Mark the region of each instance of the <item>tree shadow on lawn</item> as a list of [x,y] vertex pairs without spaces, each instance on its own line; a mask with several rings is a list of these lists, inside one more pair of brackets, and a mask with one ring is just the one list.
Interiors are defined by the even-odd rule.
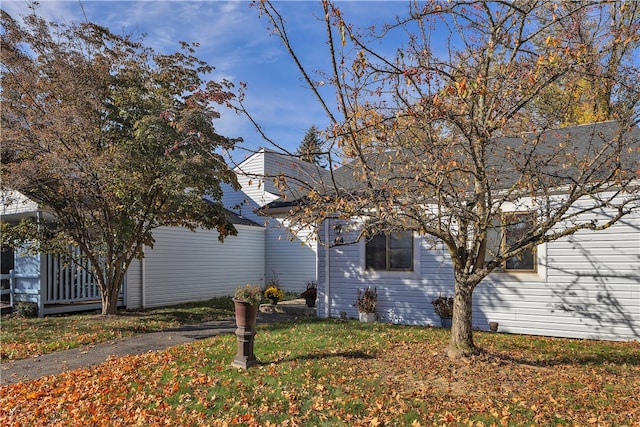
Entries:
[[496,361],[506,363],[512,363],[536,367],[550,367],[568,365],[591,365],[610,364],[621,365],[625,364],[629,365],[640,366],[640,352],[636,351],[631,354],[607,354],[603,355],[585,354],[578,354],[572,357],[566,356],[562,356],[555,358],[545,354],[540,355],[543,357],[550,357],[546,359],[536,359],[524,357],[518,357],[502,352],[497,352],[480,349],[480,355],[477,357],[482,357]]
[[265,366],[287,362],[297,361],[320,360],[324,360],[332,358],[360,359],[365,360],[371,360],[376,358],[376,356],[359,350],[355,350],[353,351],[321,352],[317,353],[303,354],[291,357],[286,357],[270,361],[259,361],[259,365]]
[[[577,365],[594,365],[607,364],[640,366],[640,346],[634,346],[635,342],[628,343],[629,346],[608,350],[599,350],[595,348],[588,348],[587,344],[581,342],[586,350],[573,350],[561,343],[556,349],[544,349],[526,348],[515,345],[509,354],[510,349],[494,350],[484,348],[480,342],[479,347],[480,353],[477,357],[494,363],[519,364],[534,367],[547,367]],[[295,324],[334,323],[343,323],[354,331],[371,330],[371,324],[359,322],[346,322],[342,320],[311,317],[302,317],[291,320],[257,324],[261,329],[272,331],[291,328]],[[286,362],[294,360],[311,360],[341,357],[352,359],[373,359],[377,356],[373,353],[366,353],[362,351],[329,351],[295,356],[262,363],[266,365],[273,363]],[[531,357],[514,355],[523,350],[531,354]],[[607,341],[593,341],[602,347],[607,345]],[[504,334],[509,338],[518,335]],[[623,341],[611,343],[624,345]],[[544,337],[534,337],[539,340]],[[442,346],[443,351],[447,343]],[[504,344],[508,347],[511,344]]]

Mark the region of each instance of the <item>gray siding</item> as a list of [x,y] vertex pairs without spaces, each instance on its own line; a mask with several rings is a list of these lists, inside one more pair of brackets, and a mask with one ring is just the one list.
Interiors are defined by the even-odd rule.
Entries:
[[640,338],[640,215],[636,214],[605,230],[597,232],[582,231],[572,236],[546,245],[545,276],[525,277],[518,281],[508,275],[492,274],[479,287],[475,295],[475,322],[478,327],[486,328],[485,319],[500,322],[500,330],[507,332],[582,338],[631,340]]
[[[441,294],[451,293],[453,289],[452,268],[442,245],[435,245],[416,236],[414,240],[414,265],[417,272],[371,274],[363,270],[364,242],[329,248],[323,245],[319,245],[318,267],[319,285],[318,312],[321,317],[339,317],[343,315],[355,318],[359,315],[354,305],[358,289],[363,289],[368,286],[377,288],[378,298],[377,318],[382,321],[401,324],[424,325],[439,325],[439,319],[432,309],[431,300]],[[322,241],[333,242],[336,237],[334,225],[343,221],[330,220],[328,229],[323,225],[320,232]],[[327,294],[327,262],[329,262],[329,291]],[[347,243],[355,236],[346,234],[342,236]],[[329,259],[325,258],[328,250],[331,254]]]
[[[640,340],[640,212],[633,215],[605,230],[598,232],[582,231],[570,237],[543,245],[538,248],[539,267],[537,273],[520,274],[492,273],[476,289],[474,296],[473,326],[486,331],[490,321],[499,321],[499,330],[505,332],[564,337],[621,340]],[[338,317],[343,313],[350,317],[357,317],[357,312],[353,306],[357,288],[377,286],[379,303],[378,318],[383,321],[406,324],[438,325],[439,321],[429,301],[441,293],[453,295],[453,278],[450,260],[443,245],[421,242],[419,263],[417,276],[395,274],[379,277],[368,275],[362,271],[362,243],[328,249],[322,245],[319,249],[318,261],[319,303],[318,312],[320,316]],[[330,220],[329,235],[325,237],[325,227],[321,228],[321,236],[331,241],[336,237],[333,228],[334,220]]]

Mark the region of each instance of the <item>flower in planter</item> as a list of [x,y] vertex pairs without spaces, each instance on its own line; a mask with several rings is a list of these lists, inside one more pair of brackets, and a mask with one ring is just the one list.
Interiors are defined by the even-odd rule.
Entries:
[[453,307],[454,297],[446,297],[441,295],[437,298],[433,299],[431,303],[434,307],[436,313],[442,318],[452,318],[453,312]]
[[255,285],[248,284],[237,288],[234,294],[234,300],[241,302],[247,303],[251,305],[258,305],[261,301],[261,290],[259,286]]
[[270,285],[264,292],[264,297],[274,303],[275,303],[284,297],[284,293],[283,290],[278,287],[274,285]]
[[317,283],[314,281],[308,281],[306,290],[299,295],[306,300],[307,307],[315,307],[317,294]]
[[355,304],[354,304],[360,313],[375,313],[377,304],[377,288],[372,289],[369,287],[363,291],[358,288],[357,294],[357,298]]
[[317,285],[315,281],[309,281],[307,284],[306,290],[300,294],[301,297],[307,299],[311,299],[311,298],[315,299],[317,295]]

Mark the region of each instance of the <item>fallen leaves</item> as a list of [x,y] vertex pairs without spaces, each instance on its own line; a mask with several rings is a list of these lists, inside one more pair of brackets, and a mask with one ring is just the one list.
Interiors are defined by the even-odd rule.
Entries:
[[233,317],[233,307],[230,298],[215,298],[211,300],[138,312],[125,311],[118,316],[101,316],[93,314],[79,314],[38,318],[3,317],[0,333],[0,360],[17,360],[42,354],[104,342],[136,334],[164,330],[182,325]]
[[503,425],[634,425],[640,417],[638,398],[640,394],[640,343],[602,343],[490,334],[477,334],[486,351],[468,363],[452,362],[442,356],[447,333],[436,329],[377,325],[365,328],[357,322],[314,322],[260,329],[256,339],[256,356],[263,363],[245,372],[228,367],[236,348],[234,336],[221,336],[157,352],[108,360],[102,365],[3,387],[0,399],[0,424],[20,426],[57,425],[200,425],[293,426],[322,424],[359,426],[432,425],[498,426]]

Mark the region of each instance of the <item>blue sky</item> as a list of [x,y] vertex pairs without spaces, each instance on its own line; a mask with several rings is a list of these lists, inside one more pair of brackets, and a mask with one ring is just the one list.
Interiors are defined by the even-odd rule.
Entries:
[[[245,1],[98,1],[92,0],[70,1],[41,0],[37,13],[45,19],[66,22],[88,20],[108,27],[115,33],[146,33],[145,43],[159,51],[169,53],[179,49],[179,41],[199,42],[198,56],[217,68],[210,78],[217,80],[225,78],[235,83],[246,82],[248,90],[246,98],[248,109],[269,137],[288,150],[295,151],[308,128],[313,124],[323,129],[328,122],[320,106],[301,80],[299,72],[285,50],[279,38],[270,34],[268,19],[259,17],[258,10]],[[276,3],[287,21],[290,38],[301,54],[301,59],[309,69],[317,69],[327,65],[327,50],[324,41],[324,25],[316,18],[321,10],[319,1],[289,1]],[[383,22],[406,10],[407,1],[351,1],[340,3],[347,17],[351,16],[364,25]],[[242,137],[245,141],[242,145],[249,151],[267,145],[245,117],[223,110],[221,119],[216,121],[217,132],[230,137]],[[1,8],[16,18],[29,12],[26,0],[2,0]],[[237,149],[233,157],[237,162],[251,153]]]

